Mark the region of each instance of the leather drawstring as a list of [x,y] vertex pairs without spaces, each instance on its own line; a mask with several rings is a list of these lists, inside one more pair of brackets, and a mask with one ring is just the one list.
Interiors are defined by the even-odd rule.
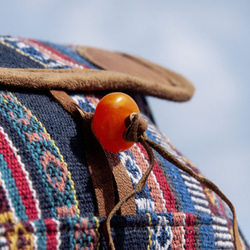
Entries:
[[107,244],[109,250],[114,250],[115,248],[112,237],[111,232],[110,222],[112,218],[115,214],[125,202],[133,196],[139,193],[144,187],[148,177],[152,170],[154,165],[155,160],[154,157],[153,152],[151,148],[144,138],[145,136],[141,135],[139,139],[138,137],[138,142],[139,142],[143,145],[147,152],[149,157],[150,165],[146,172],[137,184],[134,190],[133,190],[129,193],[123,199],[119,201],[110,213],[107,218],[104,222],[103,226],[103,230],[104,234]]
[[148,153],[150,165],[146,172],[140,180],[134,190],[130,192],[127,196],[120,200],[110,213],[107,218],[103,225],[104,233],[109,250],[114,250],[115,248],[112,237],[111,232],[110,222],[112,218],[119,209],[123,203],[124,203],[132,196],[140,192],[144,187],[148,177],[152,170],[155,162],[154,156],[152,148],[158,152],[161,156],[181,170],[187,173],[198,181],[205,186],[212,190],[224,200],[230,208],[232,212],[233,216],[234,245],[236,250],[241,249],[241,242],[239,233],[235,208],[231,202],[217,186],[212,182],[204,177],[197,174],[181,162],[160,145],[148,138],[145,133],[141,134],[140,128],[143,127],[145,128],[145,121],[137,114],[132,113],[129,118],[130,123],[127,127],[127,129],[124,134],[124,140],[129,141],[140,142],[144,147]]
[[[198,181],[202,184],[210,189],[222,198],[227,204],[231,210],[233,215],[233,237],[234,245],[236,250],[240,250],[242,248],[241,241],[239,233],[235,208],[231,202],[215,184],[209,180],[197,174],[181,162],[164,148],[155,142],[149,139],[144,131],[146,130],[147,124],[145,120],[139,115],[133,112],[125,121],[127,128],[124,134],[124,140],[129,141],[140,142],[148,153],[150,165],[146,172],[139,181],[135,188],[122,198],[114,207],[108,215],[106,219],[103,224],[103,231],[106,242],[109,250],[114,250],[115,248],[111,233],[111,229],[110,222],[112,218],[121,207],[125,203],[132,197],[136,194],[140,192],[144,187],[148,177],[152,171],[155,161],[154,154],[152,148],[160,154],[164,158],[171,163],[181,170],[187,173]],[[83,111],[64,91],[60,91],[50,90],[51,94],[60,102],[65,109],[75,117],[79,118],[84,120],[84,116],[88,114]]]
[[238,226],[235,208],[231,202],[221,190],[211,181],[206,178],[201,176],[197,174],[192,170],[186,166],[161,146],[155,142],[146,137],[147,138],[144,138],[145,142],[157,151],[161,156],[181,170],[187,173],[198,181],[202,184],[210,189],[223,199],[226,204],[228,205],[232,212],[233,216],[233,224],[234,240],[233,238],[235,248],[236,250],[240,250],[242,248],[241,243],[240,234],[239,236]]

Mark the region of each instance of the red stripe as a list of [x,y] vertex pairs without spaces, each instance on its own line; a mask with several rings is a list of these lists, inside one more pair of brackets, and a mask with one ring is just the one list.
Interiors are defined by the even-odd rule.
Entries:
[[[166,202],[166,204],[165,206],[167,210],[167,212],[176,212],[177,210],[175,206],[174,196],[163,174],[159,166],[157,161],[155,161],[155,164],[153,168],[153,172],[156,178],[157,182],[158,182],[163,193],[163,196]],[[148,155],[144,147],[140,144],[137,145],[140,147],[141,151],[145,156],[149,161]]]
[[38,41],[30,39],[19,39],[22,40],[24,42],[29,44],[29,42],[31,46],[33,46],[32,43],[37,45],[43,49],[45,49],[51,52],[52,54],[57,56],[63,60],[67,61],[63,63],[69,66],[74,66],[70,64],[69,63],[69,62],[75,64],[84,68],[90,68],[83,64],[78,62],[74,60],[70,57],[66,55],[63,54],[55,49],[44,44]]
[[50,249],[52,250],[57,249],[57,246],[58,242],[56,236],[57,238],[57,223],[53,220],[49,218],[45,219],[44,222],[47,230],[46,231],[46,239],[47,237],[46,245],[48,250]]
[[195,229],[193,227],[189,226],[190,227],[184,227],[185,231],[185,249],[195,249],[195,237],[194,239],[195,233]]
[[186,226],[184,227],[185,231],[185,249],[195,249],[195,231],[194,227],[195,223],[195,215],[187,213],[186,214],[185,222]]
[[29,220],[33,220],[38,219],[38,212],[36,208],[36,202],[31,191],[25,174],[22,170],[21,166],[16,157],[12,149],[9,144],[5,138],[5,135],[0,132],[0,154],[2,154],[4,158],[4,160],[7,164],[8,168],[11,170],[11,174],[14,179],[15,179],[15,183],[18,190],[18,194],[19,194],[22,200],[22,202],[25,207],[25,211],[27,215]]

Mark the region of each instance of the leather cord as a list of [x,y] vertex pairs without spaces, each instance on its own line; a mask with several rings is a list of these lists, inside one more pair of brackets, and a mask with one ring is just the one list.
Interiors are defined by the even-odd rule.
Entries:
[[[50,92],[55,99],[79,122],[80,122],[82,127],[83,139],[85,143],[85,150],[88,166],[95,192],[98,209],[98,215],[102,217],[107,217],[115,205],[115,195],[114,191],[113,180],[115,181],[117,187],[118,197],[120,201],[123,197],[133,189],[132,184],[124,166],[117,155],[112,153],[106,152],[100,144],[94,135],[91,128],[91,124],[93,116],[93,113],[87,113],[82,110],[67,93],[61,90],[50,90]],[[133,195],[120,209],[121,216],[122,215],[136,214],[135,198]],[[111,170],[110,164],[113,168]]]
[[146,142],[146,143],[156,150],[160,155],[178,168],[187,173],[191,176],[193,177],[202,184],[210,189],[223,199],[227,205],[228,205],[232,212],[233,216],[233,221],[234,241],[235,249],[241,249],[241,242],[239,233],[237,220],[236,211],[232,203],[231,202],[223,192],[211,181],[206,178],[201,176],[197,174],[192,170],[186,166],[175,157],[171,154],[168,151],[158,144],[150,139],[146,137],[144,138]]
[[[135,188],[125,194],[124,192],[118,204],[114,205],[114,191],[112,182],[110,178],[111,174],[111,169],[106,167],[107,163],[107,155],[103,154],[102,163],[101,161],[97,167],[95,162],[96,157],[96,145],[93,147],[87,147],[86,149],[88,153],[88,163],[90,166],[90,171],[97,198],[98,204],[99,215],[102,214],[107,217],[102,226],[105,239],[109,250],[115,250],[115,248],[111,233],[111,229],[110,222],[112,218],[121,207],[129,200],[131,205],[131,198],[141,191],[144,187],[148,177],[152,170],[155,162],[154,154],[152,148],[160,154],[164,158],[171,163],[194,178],[202,184],[210,189],[222,198],[227,204],[231,210],[233,215],[233,238],[235,249],[237,250],[241,249],[241,241],[239,233],[235,208],[231,202],[221,190],[211,181],[197,174],[181,162],[160,145],[148,138],[144,132],[147,127],[146,122],[137,114],[133,113],[126,119],[127,129],[124,134],[124,140],[129,141],[140,142],[148,153],[150,165],[146,172],[139,181]],[[84,112],[64,91],[50,90],[51,93],[63,106],[67,110],[75,116],[78,111],[88,127],[83,127],[86,137],[88,144],[92,144],[92,140],[99,143],[93,134],[90,128],[90,121],[92,120],[93,114]],[[108,183],[107,188],[105,185],[101,187],[102,192],[98,194],[101,185],[106,183]],[[97,170],[99,173],[97,178],[95,175]],[[104,151],[102,147],[102,150],[98,149],[99,152]],[[90,136],[86,134],[92,134]]]
[[139,193],[144,187],[148,177],[152,170],[154,165],[155,160],[154,157],[153,152],[151,148],[147,142],[144,140],[145,136],[141,136],[137,141],[141,143],[143,145],[147,152],[149,156],[150,165],[146,172],[136,185],[135,189],[126,195],[123,199],[119,201],[110,213],[105,221],[104,220],[103,227],[103,231],[106,242],[109,250],[115,250],[115,248],[112,237],[111,233],[111,229],[110,222],[112,218],[122,205],[125,203],[132,197]]
[[66,92],[57,90],[51,90],[50,92],[56,100],[58,100],[63,107],[74,117],[80,121],[81,120],[82,131],[83,135],[83,139],[85,150],[85,154],[86,158],[95,193],[97,203],[98,215],[101,217],[106,217],[111,211],[115,205],[115,201],[112,172],[108,163],[107,158],[103,149],[92,132],[91,127],[91,122],[93,117],[93,113],[87,113],[82,110]]
[[223,199],[227,204],[231,210],[233,214],[233,228],[234,240],[233,238],[235,249],[237,250],[241,249],[241,242],[239,233],[237,220],[235,208],[231,202],[221,190],[212,182],[204,177],[197,174],[181,162],[160,145],[148,138],[145,133],[138,135],[139,128],[146,125],[141,125],[142,118],[137,114],[132,113],[128,120],[131,122],[127,128],[124,134],[124,139],[127,141],[131,141],[140,142],[144,147],[148,153],[150,165],[146,172],[140,180],[134,190],[127,194],[127,196],[116,205],[110,213],[107,218],[103,225],[104,236],[105,236],[108,247],[109,250],[114,250],[115,248],[112,237],[111,232],[110,222],[112,218],[121,205],[127,201],[131,196],[133,196],[142,190],[144,187],[148,177],[153,168],[155,160],[152,148],[157,151],[160,155],[168,161],[173,164],[178,168],[187,173],[198,181],[202,184],[207,187],[213,191]]

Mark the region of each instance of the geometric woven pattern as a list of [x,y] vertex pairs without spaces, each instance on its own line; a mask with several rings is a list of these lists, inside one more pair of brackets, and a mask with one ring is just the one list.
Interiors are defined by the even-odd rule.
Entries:
[[[42,93],[1,88],[0,93],[0,247],[15,249],[103,249],[107,248],[101,228],[102,223],[106,218],[97,217],[97,208],[94,191],[89,172],[82,142],[83,138],[79,137],[80,129],[73,119],[63,107],[46,92]],[[136,215],[114,216],[111,221],[111,231],[116,249],[234,249],[232,238],[232,215],[230,210],[218,195],[202,185],[195,179],[177,168],[154,151],[156,162],[142,191],[135,195]],[[16,37],[0,37],[0,51],[3,55],[0,59],[0,67],[25,68],[51,68],[55,69],[74,68],[79,68],[83,70],[87,68],[97,68],[77,53],[74,46],[66,46]],[[149,167],[148,156],[146,151],[140,143],[136,143],[128,150],[117,154],[125,169],[134,188]],[[131,93],[133,97],[137,102],[143,117],[148,123],[147,136],[170,152],[184,164],[197,173],[198,169],[173,146],[169,140],[158,129],[152,120],[146,102],[145,97],[137,93]],[[102,94],[92,93],[69,93],[70,97],[87,112],[94,112]],[[247,245],[242,235],[242,244],[248,249]]]

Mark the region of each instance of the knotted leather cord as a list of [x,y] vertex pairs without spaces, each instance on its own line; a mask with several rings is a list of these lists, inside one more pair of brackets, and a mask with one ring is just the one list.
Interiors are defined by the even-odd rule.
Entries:
[[[227,204],[231,210],[233,215],[233,238],[235,249],[237,250],[241,249],[241,242],[239,233],[235,208],[231,202],[217,186],[212,182],[204,177],[197,174],[192,170],[186,166],[164,148],[155,142],[148,138],[146,134],[142,132],[147,128],[145,120],[141,118],[141,116],[133,112],[126,120],[127,129],[124,134],[124,140],[129,141],[140,142],[145,149],[149,157],[149,161],[150,165],[146,172],[139,181],[135,188],[121,199],[114,207],[108,215],[106,219],[103,224],[103,231],[106,242],[109,250],[115,250],[113,239],[111,233],[111,229],[110,222],[112,218],[121,207],[125,203],[132,197],[136,194],[140,192],[144,187],[148,177],[152,171],[155,161],[154,154],[152,148],[158,152],[162,157],[174,165],[181,170],[187,173],[198,181],[202,184],[210,189],[222,198]],[[80,112],[83,119],[86,114],[77,104],[71,101],[70,104],[67,100],[66,93],[63,93],[64,98],[59,97],[59,100],[63,107],[72,113],[76,113],[76,108]],[[55,91],[51,91],[52,95],[58,99],[58,93]],[[63,91],[57,91],[62,93]]]
[[110,213],[107,218],[104,222],[103,227],[103,231],[106,241],[109,250],[115,250],[115,248],[111,233],[111,229],[110,222],[112,218],[115,214],[125,202],[135,195],[139,193],[144,187],[148,177],[152,170],[155,162],[154,155],[152,150],[148,143],[147,143],[145,139],[146,135],[141,135],[137,140],[137,142],[139,142],[143,145],[147,152],[148,153],[150,165],[146,172],[136,185],[135,189],[126,195],[123,199],[119,201]]
[[227,205],[228,205],[231,210],[233,215],[233,219],[234,245],[237,250],[241,249],[241,241],[238,229],[238,225],[237,221],[236,212],[234,207],[230,200],[227,197],[213,182],[202,176],[198,174],[197,174],[192,170],[186,166],[170,153],[164,148],[163,147],[152,140],[146,137],[144,139],[146,143],[156,150],[161,156],[181,170],[187,173],[191,176],[193,177],[202,184],[210,189],[223,199]]
[[124,140],[129,141],[140,142],[144,147],[148,153],[150,165],[146,172],[140,180],[133,191],[132,191],[118,203],[110,213],[107,218],[103,225],[104,233],[109,250],[114,250],[115,248],[111,234],[110,222],[112,218],[119,209],[122,204],[126,202],[130,197],[140,192],[144,187],[148,177],[152,170],[155,162],[154,155],[151,147],[157,151],[161,156],[181,170],[187,173],[198,181],[202,184],[207,187],[213,191],[223,199],[227,204],[231,210],[233,215],[233,238],[235,249],[237,250],[241,249],[241,242],[239,233],[235,208],[231,202],[221,190],[212,182],[204,177],[197,174],[192,170],[186,166],[164,148],[155,142],[148,138],[146,134],[138,135],[138,128],[141,126],[140,123],[142,120],[138,114],[132,113],[129,118],[130,122],[131,122],[124,134]]

